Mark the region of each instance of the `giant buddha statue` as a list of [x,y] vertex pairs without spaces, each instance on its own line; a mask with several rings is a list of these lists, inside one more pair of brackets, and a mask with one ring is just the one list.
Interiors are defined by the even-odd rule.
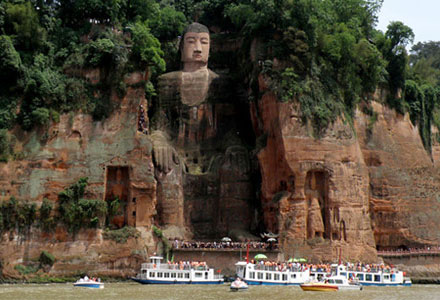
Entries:
[[184,31],[180,43],[181,70],[164,74],[158,78],[158,97],[155,120],[155,128],[151,135],[153,142],[153,153],[157,186],[158,214],[161,225],[165,227],[186,228],[200,237],[227,234],[230,228],[247,230],[249,226],[249,204],[254,196],[250,179],[249,155],[240,138],[237,123],[239,116],[235,101],[234,90],[227,76],[217,74],[208,68],[208,61],[211,41],[208,27],[198,23],[192,23]]

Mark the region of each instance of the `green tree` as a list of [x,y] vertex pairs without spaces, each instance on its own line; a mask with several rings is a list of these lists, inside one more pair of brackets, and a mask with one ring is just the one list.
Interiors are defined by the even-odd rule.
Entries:
[[3,84],[2,84],[0,88],[0,92],[6,93],[10,92],[10,88],[16,85],[17,80],[19,79],[22,74],[23,67],[19,53],[15,49],[11,37],[6,35],[0,35],[0,79]]
[[152,35],[149,27],[145,23],[138,21],[131,26],[133,46],[132,47],[132,53],[134,60],[139,62],[139,66],[142,67],[152,66],[156,72],[163,71],[165,70],[165,62],[162,57],[163,56],[163,52],[160,47],[160,43],[157,38]]
[[4,23],[5,33],[14,37],[18,49],[27,50],[35,50],[39,48],[46,39],[46,32],[40,25],[38,16],[30,1],[25,1],[27,2],[14,4],[12,3],[7,3],[5,9],[6,14]]

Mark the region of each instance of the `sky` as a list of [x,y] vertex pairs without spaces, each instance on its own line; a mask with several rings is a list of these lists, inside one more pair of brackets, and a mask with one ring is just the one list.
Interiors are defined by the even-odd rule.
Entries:
[[440,0],[385,0],[379,13],[379,22],[376,28],[384,32],[391,21],[400,21],[411,28],[415,34],[414,45],[418,42],[436,41],[440,41]]

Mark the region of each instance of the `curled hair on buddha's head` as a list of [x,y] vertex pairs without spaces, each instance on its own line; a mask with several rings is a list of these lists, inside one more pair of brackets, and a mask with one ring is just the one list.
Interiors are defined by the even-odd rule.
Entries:
[[209,30],[208,27],[202,24],[196,22],[192,22],[194,23],[189,24],[184,30],[180,39],[179,50],[181,51],[183,47],[184,43],[184,37],[186,33],[191,32],[198,33],[202,33],[204,32],[209,34]]

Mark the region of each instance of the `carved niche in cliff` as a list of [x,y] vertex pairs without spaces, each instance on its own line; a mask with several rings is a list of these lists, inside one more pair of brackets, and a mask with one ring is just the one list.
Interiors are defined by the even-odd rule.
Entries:
[[158,182],[157,196],[158,204],[158,219],[162,226],[175,226],[179,228],[185,227],[197,237],[212,237],[226,234],[233,229],[248,230],[251,226],[251,203],[255,199],[250,180],[251,174],[248,151],[239,135],[245,131],[240,125],[243,117],[239,115],[238,98],[231,81],[226,75],[220,75],[207,68],[211,40],[208,27],[194,22],[185,29],[180,45],[182,70],[164,74],[158,78],[158,102],[155,119],[155,130],[151,135],[153,142],[153,154],[155,165],[155,175]]

